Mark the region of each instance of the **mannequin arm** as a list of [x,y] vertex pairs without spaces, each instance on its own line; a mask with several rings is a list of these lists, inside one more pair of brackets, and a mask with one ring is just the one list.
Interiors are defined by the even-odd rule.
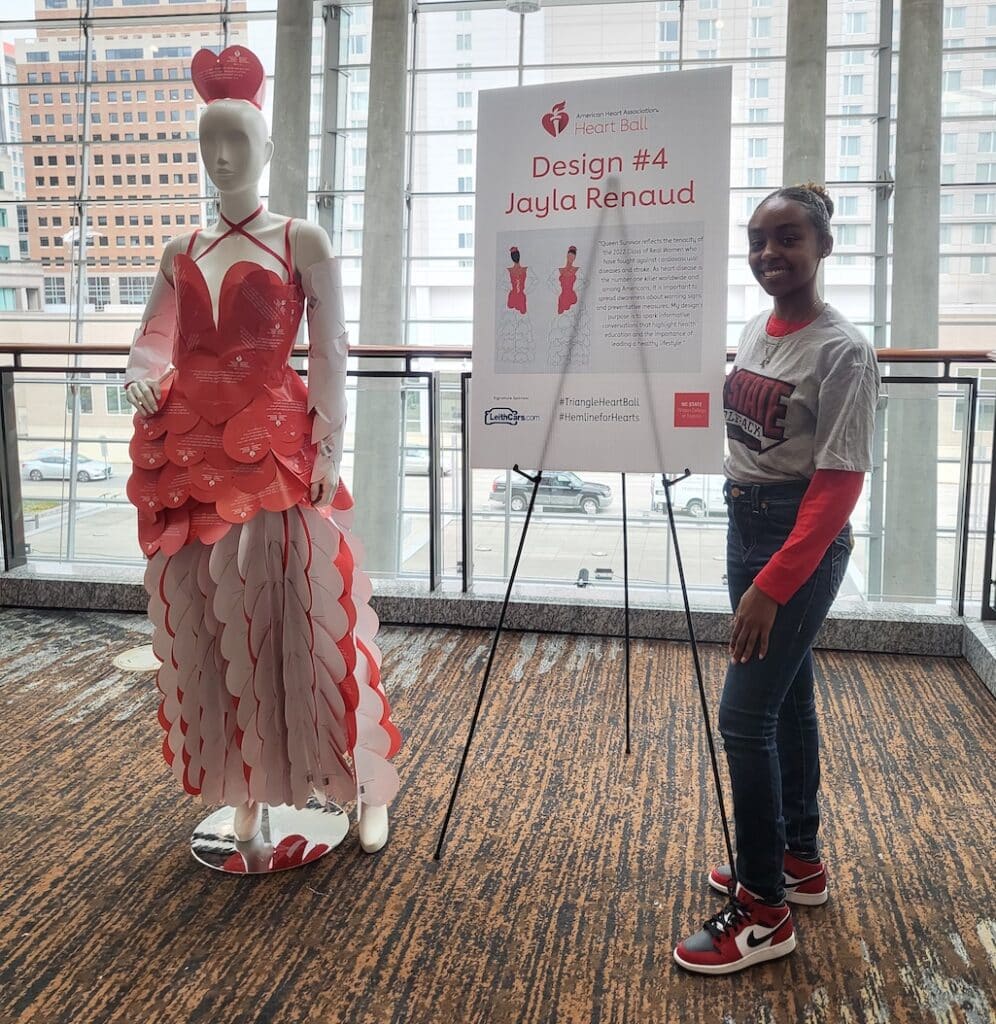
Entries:
[[173,284],[166,275],[166,264],[172,265],[172,252],[169,247],[162,256],[161,264],[139,326],[135,333],[126,369],[124,386],[128,400],[140,413],[147,415],[156,412],[161,394],[160,385],[170,371],[176,338],[176,302]]
[[302,274],[302,285],[307,298],[309,344],[308,367],[308,408],[314,415],[311,441],[319,447],[312,475],[312,485],[328,481],[328,494],[323,494],[330,502],[338,483],[346,418],[346,376],[348,356],[348,338],[345,330],[339,262],[332,256],[310,265]]

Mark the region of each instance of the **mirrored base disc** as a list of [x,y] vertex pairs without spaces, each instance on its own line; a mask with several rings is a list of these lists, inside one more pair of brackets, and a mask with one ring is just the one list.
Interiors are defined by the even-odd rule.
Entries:
[[318,859],[341,843],[349,829],[349,816],[336,804],[313,796],[303,810],[284,805],[263,807],[260,831],[250,841],[236,841],[233,830],[234,808],[225,806],[212,813],[197,826],[191,838],[191,853],[198,862],[214,870],[235,874],[268,874],[303,866]]
[[136,672],[158,671],[161,664],[160,660],[154,655],[152,645],[143,645],[123,652],[114,658],[113,665],[120,670]]

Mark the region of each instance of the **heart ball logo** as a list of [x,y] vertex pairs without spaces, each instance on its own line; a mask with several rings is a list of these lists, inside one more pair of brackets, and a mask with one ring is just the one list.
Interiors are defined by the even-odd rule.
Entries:
[[542,116],[542,126],[551,136],[556,137],[563,132],[569,122],[569,116],[565,109],[566,101],[561,101],[553,106],[549,112]]

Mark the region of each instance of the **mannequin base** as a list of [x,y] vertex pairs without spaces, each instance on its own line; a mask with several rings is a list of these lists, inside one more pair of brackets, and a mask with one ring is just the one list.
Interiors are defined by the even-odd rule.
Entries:
[[120,670],[134,672],[143,672],[158,671],[161,665],[161,661],[154,654],[152,645],[144,645],[124,651],[113,659],[113,665]]
[[284,805],[275,806],[259,805],[260,826],[248,841],[238,841],[235,836],[235,807],[222,807],[205,818],[195,829],[191,839],[191,855],[201,864],[216,871],[233,874],[268,874],[303,866],[318,859],[339,845],[348,833],[350,819],[337,804],[312,797],[303,810]]

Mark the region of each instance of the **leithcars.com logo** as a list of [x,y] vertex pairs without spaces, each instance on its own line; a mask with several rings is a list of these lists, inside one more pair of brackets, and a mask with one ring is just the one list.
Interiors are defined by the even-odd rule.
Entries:
[[538,420],[539,416],[535,414],[531,415],[522,414],[512,408],[504,407],[495,407],[485,411],[485,425],[503,425],[514,426],[521,422]]

